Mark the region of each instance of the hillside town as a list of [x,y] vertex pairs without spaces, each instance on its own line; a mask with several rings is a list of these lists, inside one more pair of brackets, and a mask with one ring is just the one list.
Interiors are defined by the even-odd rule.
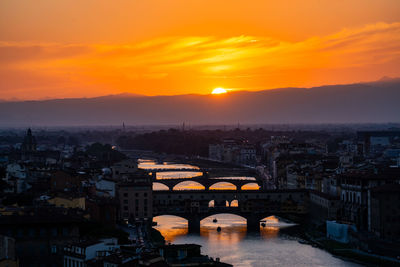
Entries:
[[[152,156],[164,160],[171,160],[204,166],[221,166],[235,170],[241,168],[255,173],[260,193],[271,194],[275,192],[302,192],[302,221],[306,230],[302,238],[334,252],[327,244],[336,244],[347,249],[336,251],[339,256],[377,261],[399,262],[400,250],[400,130],[394,129],[337,133],[326,132],[241,130],[216,131],[164,130],[156,134],[134,134],[125,130],[125,124],[123,129],[110,134],[110,142],[83,138],[84,134],[59,132],[55,134],[35,133],[35,129],[28,129],[22,134],[3,132],[0,139],[0,266],[215,266],[232,266],[201,253],[201,246],[194,244],[169,244],[154,227],[153,217],[160,214],[160,201],[155,202],[154,177],[151,171],[140,167],[137,160]],[[168,151],[156,151],[150,146],[160,135],[179,136],[198,146],[172,154],[174,142],[169,143]],[[243,212],[253,211],[268,200],[257,197],[257,201],[239,202],[238,208]],[[203,204],[192,197],[185,199],[185,212],[200,212]],[[139,147],[135,146],[138,140],[144,140]],[[193,142],[199,135],[202,141]],[[295,198],[290,205],[297,205]]]

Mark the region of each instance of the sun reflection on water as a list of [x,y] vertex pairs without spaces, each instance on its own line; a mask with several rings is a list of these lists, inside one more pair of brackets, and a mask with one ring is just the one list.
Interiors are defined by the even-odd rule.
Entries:
[[[201,221],[200,236],[204,238],[209,242],[214,243],[219,243],[225,245],[232,245],[238,243],[247,236],[246,220],[240,216],[229,214],[218,214],[218,215],[207,217]],[[188,229],[187,222],[185,219],[175,216],[164,215],[153,218],[157,223],[156,229],[159,230],[167,242],[173,242],[181,237],[188,235]],[[260,236],[264,239],[270,239],[275,238],[278,236],[280,228],[285,226],[279,219],[273,216],[271,216],[262,220],[267,225],[264,227],[260,225]],[[217,232],[217,227],[221,227],[221,231]],[[217,218],[217,222],[212,221]]]

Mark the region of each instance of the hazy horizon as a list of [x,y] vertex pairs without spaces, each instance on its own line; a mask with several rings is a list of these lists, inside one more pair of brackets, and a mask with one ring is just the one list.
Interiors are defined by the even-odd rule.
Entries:
[[[180,94],[172,95],[174,94],[167,95],[169,94],[161,95],[150,95],[138,94],[126,92],[122,92],[117,94],[99,95],[90,97],[76,97],[54,98],[48,97],[36,99],[0,99],[0,102],[14,102],[37,101],[59,100],[78,99],[91,99],[96,98],[119,97],[160,97],[183,96],[197,95],[200,96],[212,96],[212,92],[202,94],[200,93],[192,93]],[[249,90],[233,89],[227,88],[227,94],[231,93],[246,92],[258,92],[274,90],[297,89],[308,89],[324,87],[346,85],[355,85],[372,83],[377,82],[393,82],[400,79],[400,77],[392,77],[384,76],[377,80],[361,81],[348,84],[325,84],[309,87],[288,87],[270,88],[254,90]]]
[[218,95],[186,95],[142,97],[117,97],[113,96],[93,98],[60,99],[39,101],[7,102],[0,102],[0,123],[4,126],[40,125],[59,126],[68,125],[73,126],[116,125],[124,123],[134,125],[164,125],[179,124],[183,122],[194,125],[258,124],[269,123],[273,124],[358,123],[400,123],[400,106],[397,102],[400,98],[400,79],[386,79],[381,81],[344,85],[337,85],[309,88],[286,88],[273,90],[253,91],[240,91]]

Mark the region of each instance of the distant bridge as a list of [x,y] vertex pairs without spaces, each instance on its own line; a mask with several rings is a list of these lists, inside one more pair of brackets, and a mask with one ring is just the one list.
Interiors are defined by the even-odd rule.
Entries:
[[245,176],[250,177],[257,177],[258,175],[257,171],[255,169],[247,168],[181,168],[177,169],[173,168],[170,169],[166,168],[149,168],[144,170],[152,173],[167,172],[201,172],[206,175],[210,178],[219,177],[241,177]]
[[308,190],[287,190],[253,191],[227,190],[204,191],[196,190],[189,190],[185,191],[153,191],[153,216],[170,215],[178,216],[188,220],[189,232],[200,232],[200,221],[206,217],[222,213],[226,213],[238,215],[244,217],[247,221],[247,227],[248,231],[258,231],[260,226],[260,220],[271,215],[283,216],[288,215],[302,216],[307,214],[308,210]]
[[145,170],[152,173],[169,172],[206,172],[206,170],[205,169],[195,168],[169,168],[144,168],[144,170]]
[[[217,183],[222,182],[226,182],[234,185],[237,189],[241,189],[244,185],[252,183],[257,183],[262,190],[263,190],[265,181],[261,180],[258,174],[254,169],[242,168],[191,168],[169,169],[164,168],[156,169],[150,169],[146,169],[152,174],[153,178],[153,183],[159,183],[167,186],[169,190],[173,190],[174,187],[180,183],[187,181],[196,182],[203,186],[204,186],[205,190],[209,190],[211,186]],[[170,179],[166,178],[162,179],[157,179],[157,172],[195,172],[202,173],[202,175],[190,178],[174,178]],[[254,179],[245,179],[242,177],[250,177]]]
[[204,190],[209,190],[214,185],[221,182],[229,183],[235,186],[237,190],[241,190],[244,185],[257,184],[259,188],[263,188],[263,182],[256,179],[252,180],[246,179],[238,179],[240,178],[235,179],[235,177],[229,178],[225,177],[217,178],[209,178],[203,175],[191,178],[179,178],[167,179],[169,178],[162,179],[158,179],[153,176],[153,183],[159,183],[167,186],[169,190],[173,190],[175,186],[184,182],[196,182],[203,186],[204,186]]

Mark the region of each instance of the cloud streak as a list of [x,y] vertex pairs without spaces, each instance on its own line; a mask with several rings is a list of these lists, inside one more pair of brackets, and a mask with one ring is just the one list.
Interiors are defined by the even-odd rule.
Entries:
[[346,29],[331,35],[310,38],[300,42],[285,42],[260,36],[238,36],[230,38],[222,38],[210,36],[171,37],[154,39],[134,44],[57,44],[0,42],[0,73],[2,77],[0,84],[0,98],[10,98],[14,97],[26,99],[32,98],[90,96],[123,92],[132,92],[149,95],[193,93],[208,93],[213,87],[242,88],[268,88],[290,86],[308,86],[376,79],[384,75],[399,76],[400,72],[398,68],[400,61],[400,23],[378,23],[355,29]]

